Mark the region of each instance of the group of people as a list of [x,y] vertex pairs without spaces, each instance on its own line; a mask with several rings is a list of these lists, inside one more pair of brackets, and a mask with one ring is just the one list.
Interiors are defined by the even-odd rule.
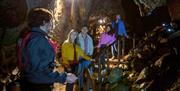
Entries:
[[[62,64],[65,69],[65,70],[60,69],[54,70],[55,66],[55,61],[56,49],[53,45],[52,41],[49,39],[48,34],[49,30],[51,30],[53,25],[52,20],[52,14],[47,9],[41,8],[34,8],[29,12],[27,20],[28,24],[28,28],[26,32],[23,32],[23,33],[18,40],[19,52],[18,50],[19,67],[21,71],[21,91],[52,91],[52,86],[54,82],[59,82],[63,84],[66,84],[66,91],[72,91],[73,89],[74,83],[77,79],[80,80],[79,77],[82,77],[83,73],[83,69],[89,68],[89,71],[92,76],[92,68],[89,67],[92,61],[95,61],[92,57],[94,50],[94,46],[92,37],[88,34],[88,28],[87,26],[83,26],[80,33],[79,33],[73,29],[69,32],[67,39],[64,42],[61,47],[62,61],[63,59]],[[106,32],[101,35],[98,45],[95,47],[99,48],[103,48],[103,46],[108,46],[114,43],[118,35],[124,36],[128,37],[124,27],[123,22],[119,19],[121,17],[117,16],[117,21],[113,22],[112,25],[107,25]],[[80,84],[81,89],[83,84]],[[115,29],[117,33],[113,32]]]
[[[128,36],[126,31],[125,26],[120,16],[121,15],[116,15],[116,19],[109,24],[107,24],[105,28],[105,32],[101,33],[100,36],[97,47],[98,48],[104,49],[102,48],[106,47],[110,47],[111,49],[111,53],[112,57],[109,59],[113,59],[118,57],[119,56],[118,53],[118,48],[116,47],[121,46],[122,46],[122,44],[118,44],[118,40],[122,41],[122,38],[129,38],[129,36]],[[106,60],[104,59],[105,57],[105,52],[103,52],[100,58],[102,59],[100,60]]]
[[[83,27],[80,34],[78,34],[78,32],[73,29],[69,32],[68,37],[62,45],[62,59],[63,59],[62,63],[65,68],[66,72],[73,73],[80,77],[79,78],[78,80],[80,80],[79,82],[81,90],[83,87],[83,83],[82,85],[83,79],[80,79],[81,76],[82,78],[83,73],[83,69],[88,68],[91,63],[91,61],[93,61],[95,60],[91,58],[93,52],[94,46],[93,48],[93,43],[92,39],[87,33],[87,27]],[[66,90],[67,91],[72,91],[74,83],[67,83]],[[91,72],[92,74],[92,69]]]
[[[62,65],[64,66],[65,70],[60,69],[54,70],[55,66],[55,57],[56,49],[53,42],[52,42],[48,36],[49,29],[50,31],[52,27],[52,14],[47,9],[41,8],[34,8],[29,12],[28,17],[28,29],[27,27],[25,31],[23,31],[19,39],[18,40],[18,58],[19,60],[18,65],[21,71],[21,81],[20,79],[21,87],[21,91],[52,91],[52,86],[54,82],[59,82],[65,84],[66,84],[66,91],[72,91],[75,80],[77,80],[77,75],[76,68],[80,65],[81,69],[86,68],[90,65],[91,61],[95,61],[91,57],[94,48],[93,47],[93,43],[92,38],[88,35],[87,34],[88,30],[86,26],[82,27],[82,31],[79,35],[77,31],[76,31],[72,29],[69,33],[67,38],[62,45],[62,58],[63,60]],[[79,70],[78,70],[80,74],[83,71]],[[79,63],[80,58],[82,60],[81,63]]]

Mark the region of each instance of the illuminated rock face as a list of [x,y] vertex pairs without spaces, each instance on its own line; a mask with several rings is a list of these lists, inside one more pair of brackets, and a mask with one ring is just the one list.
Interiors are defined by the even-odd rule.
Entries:
[[145,16],[151,14],[152,11],[158,7],[162,7],[160,6],[166,5],[167,1],[168,0],[133,0],[136,5],[138,5],[140,13],[141,16]]
[[135,4],[138,5],[141,17],[142,16],[144,16],[149,14],[155,9],[158,7],[160,7],[166,5],[168,6],[170,15],[171,15],[171,19],[174,20],[180,20],[180,0],[168,0],[170,1],[166,0],[134,0]]

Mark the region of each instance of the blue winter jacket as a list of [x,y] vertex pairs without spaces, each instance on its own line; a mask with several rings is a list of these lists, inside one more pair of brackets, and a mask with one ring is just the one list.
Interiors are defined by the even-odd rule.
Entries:
[[66,75],[65,73],[61,73],[55,72],[53,71],[55,64],[54,62],[55,54],[54,50],[50,44],[48,40],[46,34],[39,28],[35,27],[33,28],[32,29],[32,34],[29,41],[28,42],[27,46],[23,49],[23,51],[22,55],[23,59],[21,59],[27,63],[27,65],[23,73],[22,73],[24,78],[28,81],[33,83],[42,84],[54,84],[52,83],[57,82],[64,83],[66,79]]
[[[118,34],[119,36],[123,36],[127,37],[128,36],[126,31],[125,26],[122,20],[120,19],[118,19]],[[112,25],[113,30],[115,27],[115,22],[113,20]]]

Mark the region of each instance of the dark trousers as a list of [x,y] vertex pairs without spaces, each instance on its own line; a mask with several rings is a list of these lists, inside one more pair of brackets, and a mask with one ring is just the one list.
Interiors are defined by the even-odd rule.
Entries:
[[20,86],[21,90],[22,91],[52,91],[53,85],[51,84],[40,84],[32,83],[25,81],[21,81],[20,84],[21,88]]
[[106,61],[105,60],[107,57],[107,52],[106,54],[107,50],[101,49],[103,51],[100,51],[99,59],[100,61],[101,66],[102,64],[102,69],[103,69],[107,68],[105,67]]
[[[65,68],[65,71],[68,73],[72,73],[77,74],[78,64],[73,65],[69,66],[71,67],[71,70],[68,70],[68,68]],[[74,83],[67,83],[66,86],[66,91],[73,91],[74,85]]]
[[74,85],[74,83],[67,83],[66,86],[66,91],[73,91]]

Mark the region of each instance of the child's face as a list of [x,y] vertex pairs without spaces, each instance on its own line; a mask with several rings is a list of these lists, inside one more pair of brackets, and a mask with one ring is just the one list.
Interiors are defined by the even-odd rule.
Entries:
[[83,32],[81,33],[87,33],[88,32],[88,28],[87,27],[83,27],[81,31]]
[[117,14],[116,19],[120,19],[120,15],[118,15]]
[[43,29],[46,33],[50,31],[51,30],[53,30],[53,20],[48,21],[50,22],[45,22],[44,20],[44,26],[43,24],[44,28]]

